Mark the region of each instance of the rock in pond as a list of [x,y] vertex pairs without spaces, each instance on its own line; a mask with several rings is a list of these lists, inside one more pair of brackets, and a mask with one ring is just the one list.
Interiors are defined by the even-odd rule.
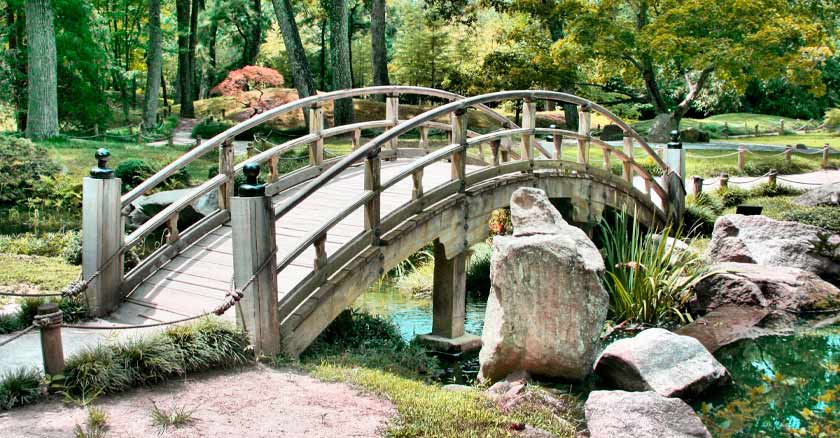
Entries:
[[567,380],[581,380],[590,373],[597,351],[597,343],[607,312],[608,296],[599,279],[604,271],[603,259],[597,249],[583,231],[566,223],[542,190],[521,187],[511,197],[511,208],[514,233],[513,237],[497,236],[493,242],[494,248],[491,263],[491,291],[488,301],[482,338],[483,344],[479,356],[481,380],[497,381],[517,371],[524,371],[532,375]]
[[840,205],[840,182],[832,182],[817,187],[810,190],[796,198],[793,202],[796,204],[806,206],[836,206]]
[[762,327],[762,323],[771,312],[768,308],[726,305],[712,311],[675,331],[675,333],[697,339],[709,352],[713,353],[722,347],[744,339],[750,339],[773,333],[775,332]]
[[[145,195],[132,202],[126,225],[129,231],[139,227],[155,215],[173,203],[191,194],[195,188],[188,188],[157,192],[150,195]],[[218,190],[212,190],[191,203],[180,212],[179,221],[179,228],[183,229],[218,210]]]
[[798,312],[802,311],[823,310],[840,306],[840,289],[811,272],[793,267],[765,266],[747,263],[720,263],[709,267],[713,274],[698,282],[694,287],[695,299],[691,304],[697,311],[712,310],[727,305],[754,306],[778,310]]
[[818,227],[790,221],[777,221],[764,216],[749,216],[734,214],[719,217],[715,224],[711,240],[707,249],[706,256],[713,262],[728,262],[751,263],[772,266],[787,266],[803,269],[820,275],[827,274],[831,275],[840,273],[840,265],[833,260],[840,255],[836,247],[832,249],[820,249],[817,244],[820,240],[820,236],[827,238],[827,245],[840,245],[840,236],[833,235]]
[[708,351],[697,339],[676,334],[664,329],[654,328],[642,331],[633,338],[622,339],[612,343],[603,351],[595,366],[595,372],[620,389],[635,391],[653,391],[665,397],[675,397],[690,398],[698,395],[710,387],[726,384],[730,381],[729,373]]
[[585,412],[590,438],[711,438],[711,435],[690,406],[680,399],[664,397],[654,392],[596,391],[592,391],[585,404]]

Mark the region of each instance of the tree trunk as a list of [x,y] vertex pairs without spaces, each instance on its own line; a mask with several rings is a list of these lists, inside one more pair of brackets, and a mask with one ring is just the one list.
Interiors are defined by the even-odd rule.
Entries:
[[197,85],[199,79],[197,73],[198,71],[196,63],[197,44],[198,36],[198,17],[203,8],[202,0],[192,0],[190,16],[189,55],[189,63],[190,91],[189,98],[194,101],[198,99],[198,89]]
[[649,131],[647,137],[648,141],[656,143],[667,143],[670,139],[670,132],[673,130],[678,129],[680,119],[669,113],[661,113],[657,114]]
[[[332,72],[332,90],[338,90],[352,88],[352,77],[351,70],[348,26],[349,20],[347,4],[347,0],[332,0],[332,6],[330,10],[330,45]],[[353,103],[351,99],[340,99],[334,102],[334,126],[352,123],[354,119]]]
[[261,0],[252,0],[252,10],[250,11],[247,30],[248,36],[244,42],[243,47],[243,65],[256,65],[260,45],[262,41],[262,26],[261,19],[262,15],[261,6]]
[[371,45],[372,67],[372,77],[374,86],[381,86],[390,85],[388,73],[385,33],[386,5],[385,0],[372,0],[371,23]]
[[320,90],[327,90],[326,81],[326,71],[327,67],[326,62],[326,55],[327,47],[326,38],[327,20],[321,20],[320,39],[320,51],[319,55],[320,73]]
[[570,103],[563,103],[562,106],[563,106],[566,129],[574,131],[577,131],[579,123],[579,118],[577,105]]
[[272,0],[275,12],[287,53],[288,59],[292,73],[294,85],[298,92],[300,99],[315,94],[315,86],[314,81],[306,55],[294,17],[294,12],[290,0]]
[[29,66],[28,75],[28,119],[26,131],[27,138],[40,139],[55,137],[59,134],[58,119],[57,84],[57,60],[54,27],[54,15],[50,0],[26,0],[26,29],[27,33]]
[[178,34],[177,38],[178,52],[177,91],[180,108],[180,117],[194,118],[194,111],[192,95],[192,86],[190,54],[190,0],[176,0],[176,6],[177,26]]
[[157,124],[158,98],[160,89],[162,73],[162,51],[161,47],[162,39],[160,20],[160,0],[148,0],[149,15],[148,32],[149,38],[147,56],[146,62],[147,66],[146,84],[145,88],[143,112],[143,127],[144,131],[149,132],[155,129]]
[[164,108],[165,107],[169,105],[168,99],[167,88],[166,79],[162,69],[161,70],[161,77],[160,82],[162,90],[162,96]]
[[11,79],[11,98],[14,106],[16,126],[18,131],[22,132],[26,130],[27,110],[27,91],[26,86],[27,64],[27,57],[25,52],[24,39],[24,35],[26,31],[24,20],[21,19],[22,11],[8,3],[6,7],[7,27],[9,30],[8,45],[8,49],[12,62],[11,70],[13,75]]

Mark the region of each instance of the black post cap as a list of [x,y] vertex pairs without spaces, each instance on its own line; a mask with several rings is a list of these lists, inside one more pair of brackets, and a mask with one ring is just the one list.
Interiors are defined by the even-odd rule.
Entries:
[[246,177],[246,182],[239,187],[239,197],[254,197],[265,196],[265,184],[260,184],[258,181],[258,177],[261,171],[261,169],[259,165],[255,163],[246,163],[243,168],[243,172]]
[[100,148],[95,152],[95,157],[97,161],[96,167],[92,168],[90,172],[90,177],[98,179],[110,179],[114,177],[114,170],[107,167],[107,163],[111,155],[111,154],[106,148]]
[[682,144],[680,141],[680,136],[679,131],[673,129],[670,133],[671,141],[667,144],[667,148],[670,149],[682,149]]

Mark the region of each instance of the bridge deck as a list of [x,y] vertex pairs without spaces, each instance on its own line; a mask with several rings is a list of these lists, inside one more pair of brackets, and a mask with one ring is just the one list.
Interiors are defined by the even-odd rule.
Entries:
[[[119,310],[107,319],[116,323],[131,324],[171,320],[211,310],[224,300],[230,285],[233,272],[231,229],[228,224],[215,230],[184,251],[139,285],[129,296]],[[310,232],[355,201],[363,190],[363,166],[357,166],[348,170],[295,208],[276,224],[278,261],[282,259]],[[329,255],[363,231],[363,210],[359,209],[329,231],[326,248]],[[281,296],[286,293],[312,270],[315,251],[311,247],[278,274],[278,285]],[[383,217],[411,199],[412,183],[409,177],[385,191],[381,198],[381,208]],[[434,187],[451,180],[450,167],[447,163],[435,163],[425,169],[423,181],[426,188]],[[386,181],[413,161],[404,159],[382,163],[382,180]],[[297,187],[276,195],[273,200],[276,205],[295,192]],[[225,318],[234,319],[234,311],[225,313]]]

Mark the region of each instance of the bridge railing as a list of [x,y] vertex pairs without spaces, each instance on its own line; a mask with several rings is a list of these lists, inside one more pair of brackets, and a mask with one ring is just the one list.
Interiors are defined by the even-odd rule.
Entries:
[[[121,289],[125,294],[184,248],[214,228],[228,221],[230,217],[230,199],[234,192],[234,179],[248,162],[268,165],[268,194],[274,194],[316,177],[339,162],[340,158],[324,159],[324,140],[352,132],[353,150],[359,149],[362,129],[389,129],[401,123],[399,112],[401,95],[417,95],[452,100],[462,99],[462,96],[445,91],[422,87],[400,86],[383,86],[338,91],[316,95],[294,101],[269,110],[230,128],[195,147],[122,196],[120,200],[123,211],[127,211],[135,200],[155,189],[170,177],[202,157],[215,151],[219,152],[219,173],[193,188],[185,195],[157,213],[125,237],[121,249],[122,253],[142,243],[150,235],[164,226],[168,231],[167,238],[161,247],[144,259],[125,275]],[[289,113],[302,110],[308,112],[308,134],[271,147],[237,164],[234,159],[233,140],[238,135]],[[324,105],[340,99],[385,94],[385,119],[374,120],[327,128],[324,121]],[[178,230],[180,212],[212,191],[218,191],[218,209],[184,230]],[[289,174],[281,176],[278,171],[278,160],[285,153],[304,146],[309,146],[309,162],[307,166]],[[420,131],[420,148],[427,151],[429,130],[451,130],[451,125],[430,119],[414,127]],[[483,105],[475,107],[503,127],[517,127],[508,118]],[[397,140],[387,142],[392,158],[398,155]],[[480,133],[470,132],[474,137]]]
[[[315,291],[325,281],[366,248],[379,245],[381,236],[426,207],[457,193],[464,193],[469,186],[501,174],[556,168],[570,167],[575,171],[592,170],[589,149],[594,145],[603,151],[605,168],[610,172],[613,155],[621,164],[622,178],[640,199],[648,199],[651,207],[658,210],[660,217],[667,217],[672,202],[666,189],[634,159],[634,141],[662,169],[666,179],[673,175],[668,166],[632,128],[608,110],[592,102],[573,95],[548,91],[525,90],[500,92],[458,100],[433,109],[398,124],[347,155],[277,206],[274,213],[279,221],[297,206],[350,167],[364,163],[364,188],[361,196],[307,235],[278,262],[278,271],[284,269],[312,246],[315,250],[314,270],[293,289],[280,299],[279,310],[283,332],[291,331],[314,309]],[[451,143],[417,159],[396,175],[383,182],[381,178],[382,161],[386,145],[418,126],[451,114]],[[467,111],[476,106],[516,99],[524,99],[523,127],[507,126],[498,131],[469,138],[467,128]],[[536,100],[553,100],[579,105],[580,117],[579,131],[536,127]],[[327,254],[326,243],[329,230],[359,209],[364,209],[364,232],[331,255]],[[401,208],[382,218],[379,200],[384,191],[409,177],[412,177],[413,190],[409,208]],[[594,110],[624,130],[624,143],[621,151],[590,135],[591,114]],[[562,139],[554,142],[554,152],[541,148],[536,140],[537,134],[550,134],[576,140],[577,160],[573,165],[562,160]],[[451,161],[452,179],[430,190],[423,186],[423,169],[442,160]],[[468,174],[466,165],[468,149],[490,143],[493,164]],[[501,145],[502,140],[520,137],[521,151],[520,160],[507,162],[511,155]],[[645,191],[636,189],[633,182],[635,176],[641,177],[645,186]]]

